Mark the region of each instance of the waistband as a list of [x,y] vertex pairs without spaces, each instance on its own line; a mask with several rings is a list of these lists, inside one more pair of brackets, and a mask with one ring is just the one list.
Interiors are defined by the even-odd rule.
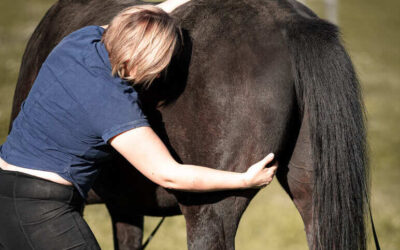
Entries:
[[83,204],[84,200],[75,187],[61,184],[57,183],[38,177],[16,171],[4,170],[0,168],[0,195],[3,196],[13,198],[29,198],[34,199],[58,201],[73,205],[78,205]]

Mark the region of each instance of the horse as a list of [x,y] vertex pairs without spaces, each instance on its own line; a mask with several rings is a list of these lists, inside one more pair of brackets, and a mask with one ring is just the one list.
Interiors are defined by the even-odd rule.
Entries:
[[[304,223],[309,249],[366,249],[366,207],[368,203],[368,171],[364,111],[360,87],[350,58],[342,44],[338,27],[320,18],[304,5],[294,0],[193,0],[180,6],[171,13],[183,31],[183,49],[176,54],[162,77],[148,91],[138,90],[145,111],[153,128],[166,144],[175,158],[181,162],[203,165],[219,169],[241,172],[268,153],[274,151],[279,164],[276,177],[295,205]],[[116,153],[114,158],[103,166],[87,200],[88,204],[105,202],[112,218],[115,249],[141,249],[143,215],[160,216],[185,215],[188,249],[234,249],[234,239],[240,219],[249,203],[259,190],[255,189],[200,193],[167,190],[149,181]],[[67,1],[59,0],[47,12],[31,36],[23,57],[14,97],[11,121],[15,118],[37,75],[41,65],[54,46],[70,32],[87,25],[105,25],[122,9],[129,6],[148,3],[136,0],[73,0]]]

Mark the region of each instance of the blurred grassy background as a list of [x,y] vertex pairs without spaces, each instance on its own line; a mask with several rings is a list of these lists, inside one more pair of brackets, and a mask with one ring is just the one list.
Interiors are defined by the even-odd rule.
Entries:
[[[322,17],[337,19],[342,32],[345,45],[352,58],[362,83],[368,118],[368,137],[370,148],[372,184],[372,208],[377,229],[381,241],[382,249],[400,249],[400,199],[399,195],[400,185],[400,154],[400,138],[398,131],[400,119],[400,34],[398,30],[400,25],[400,2],[396,0],[363,0],[339,0],[336,9],[322,0],[305,0],[306,4]],[[306,241],[302,222],[293,204],[278,184],[274,182],[254,199],[245,213],[241,222],[236,239],[237,249],[307,249]],[[32,32],[46,11],[56,1],[52,0],[36,0],[32,1],[14,0],[0,0],[0,9],[0,144],[5,141],[7,133],[13,95],[23,51]],[[147,249],[186,249],[185,223],[182,216],[168,218]],[[112,249],[111,227],[109,217],[103,205],[94,205],[86,207],[85,216],[103,249]],[[159,219],[146,217],[145,228],[146,235],[153,229]]]

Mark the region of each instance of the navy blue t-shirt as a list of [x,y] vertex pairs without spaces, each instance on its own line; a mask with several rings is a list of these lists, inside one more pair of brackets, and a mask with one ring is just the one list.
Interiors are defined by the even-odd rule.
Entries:
[[86,26],[66,36],[52,51],[43,64],[31,90],[26,100],[22,103],[20,112],[13,123],[12,129],[5,143],[0,146],[0,157],[10,164],[26,168],[54,172],[73,184],[85,198],[98,172],[97,164],[107,159],[113,152],[112,147],[108,144],[108,140],[118,134],[133,128],[144,126],[150,126],[146,117],[142,112],[137,93],[129,82],[118,77],[111,76],[111,67],[107,51],[104,45],[100,40],[104,30],[101,26]]

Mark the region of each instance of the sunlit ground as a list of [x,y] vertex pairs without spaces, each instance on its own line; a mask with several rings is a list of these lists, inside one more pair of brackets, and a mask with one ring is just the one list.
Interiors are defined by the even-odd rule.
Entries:
[[[396,0],[366,0],[362,1],[352,0],[341,0],[338,6],[338,18],[345,44],[352,58],[362,83],[368,118],[368,127],[372,174],[372,205],[374,217],[383,249],[400,249],[400,201],[399,197],[400,183],[399,155],[400,139],[398,132],[400,120],[400,34],[397,29],[400,25],[399,11],[400,2]],[[306,242],[301,219],[290,200],[276,182],[265,189],[253,200],[242,219],[236,239],[237,249],[249,250],[266,249],[307,249]],[[30,35],[42,16],[54,1],[44,0],[27,1],[19,0],[1,0],[0,5],[0,92],[0,143],[4,143],[7,133],[13,93],[23,52]],[[185,223],[181,216],[167,219],[147,249],[186,249]],[[85,216],[103,249],[112,249],[111,227],[108,215],[103,205],[93,205],[86,208]],[[327,16],[322,1],[308,0],[307,4],[322,17]],[[153,229],[160,218],[146,218],[145,225],[146,236]]]

